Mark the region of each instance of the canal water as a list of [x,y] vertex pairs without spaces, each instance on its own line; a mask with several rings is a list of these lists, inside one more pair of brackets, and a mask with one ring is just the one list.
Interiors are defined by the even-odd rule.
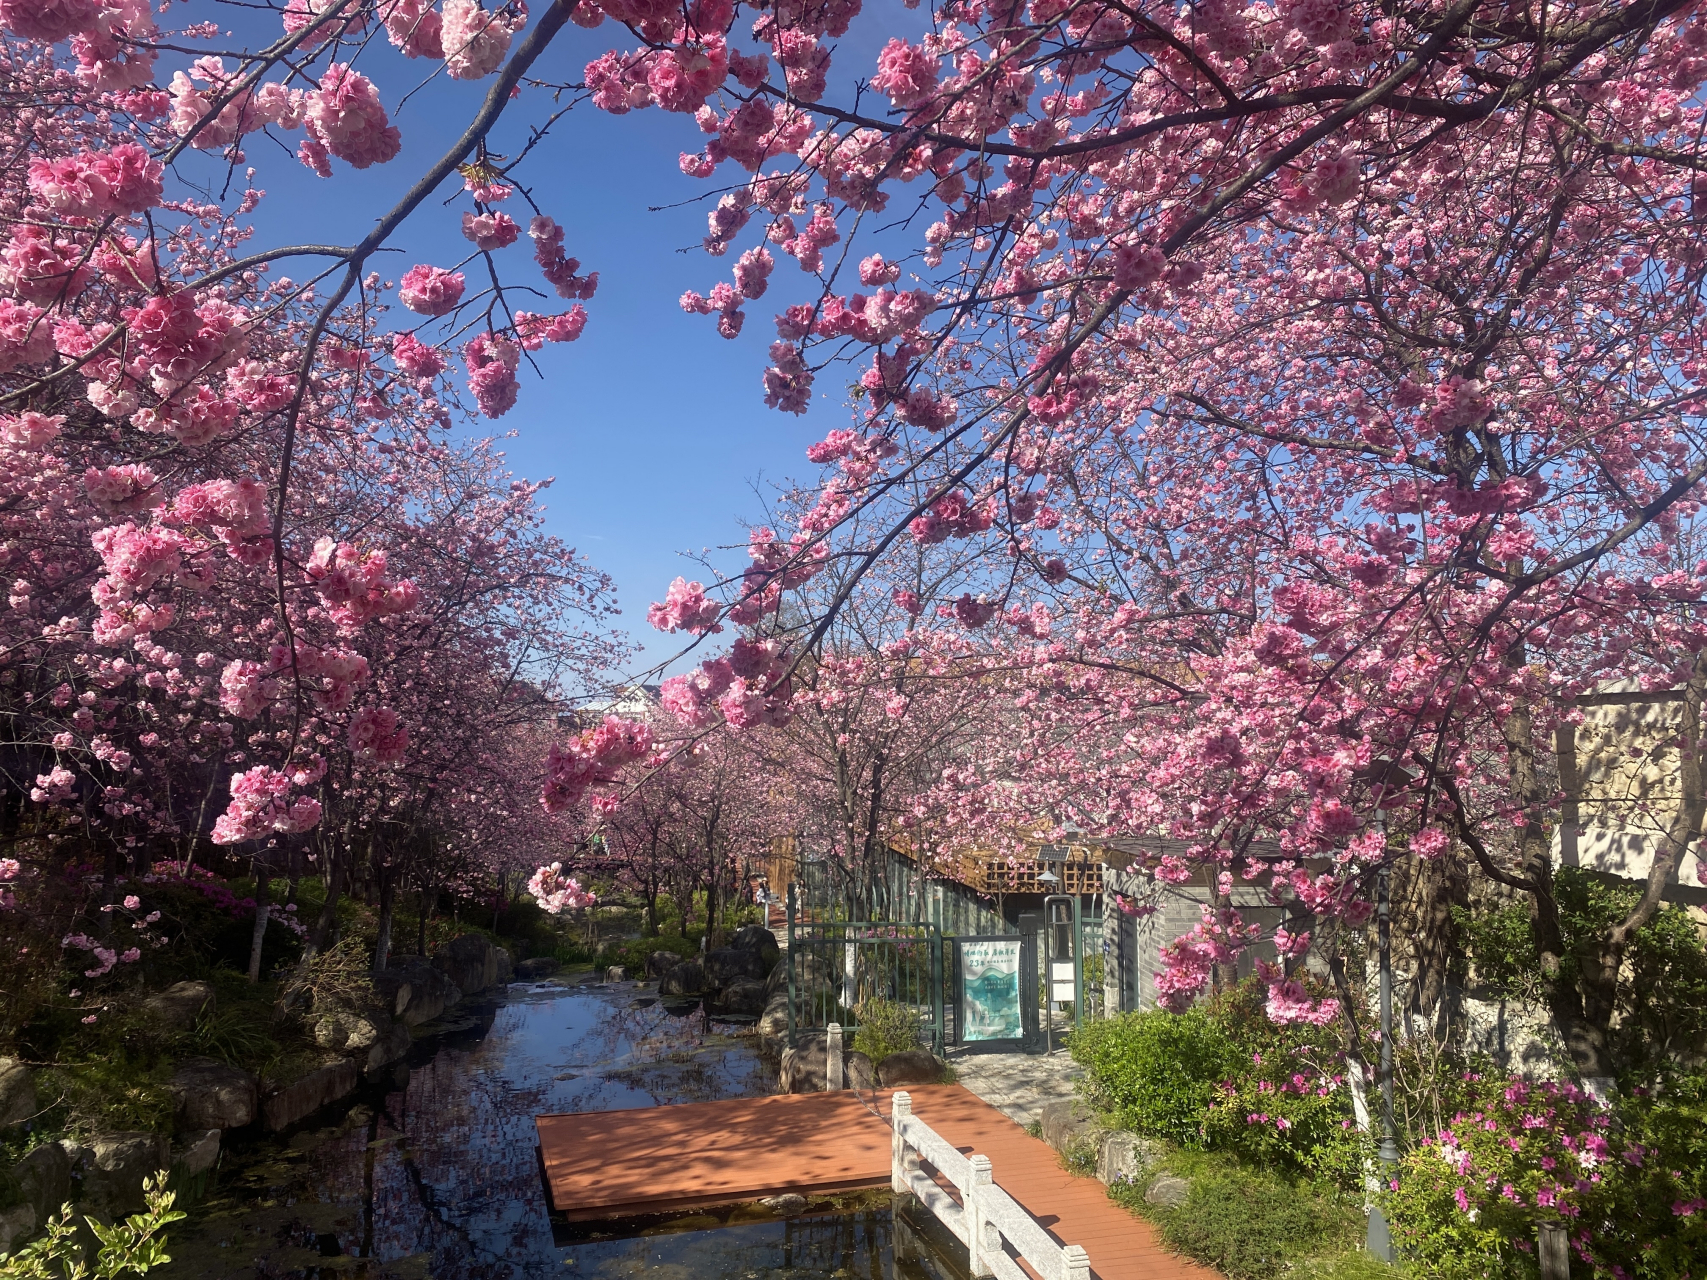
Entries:
[[389,1089],[375,1088],[291,1135],[232,1142],[206,1194],[168,1235],[173,1264],[153,1274],[173,1280],[322,1280],[353,1276],[384,1280],[763,1280],[858,1277],[862,1280],[943,1280],[957,1271],[951,1255],[919,1248],[906,1215],[893,1213],[888,1193],[814,1202],[804,1214],[784,1219],[759,1206],[667,1221],[567,1226],[550,1218],[541,1177],[533,1120],[536,1114],[631,1108],[769,1094],[776,1074],[761,1058],[751,1029],[707,1020],[694,1009],[667,1009],[634,985],[580,986],[514,984],[500,1000],[459,1005],[456,1019],[422,1040]]

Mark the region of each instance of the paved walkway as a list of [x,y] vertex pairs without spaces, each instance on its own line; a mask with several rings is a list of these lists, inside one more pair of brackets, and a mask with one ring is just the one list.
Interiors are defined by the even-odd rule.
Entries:
[[1052,1099],[1073,1096],[1075,1084],[1084,1074],[1063,1049],[1047,1055],[969,1053],[964,1049],[950,1049],[948,1056],[956,1074],[957,1082],[1024,1128],[1039,1122],[1044,1104]]
[[[755,1200],[765,1196],[887,1186],[890,1178],[889,1090],[863,1095],[840,1091],[537,1118],[541,1157],[551,1201],[556,1211],[580,1219],[628,1216]],[[1164,1252],[1149,1226],[1112,1203],[1099,1182],[1067,1173],[1053,1150],[958,1084],[909,1088],[915,1114],[964,1153],[989,1155],[996,1181],[1058,1242],[1084,1246],[1097,1280],[1214,1280],[1213,1274]]]

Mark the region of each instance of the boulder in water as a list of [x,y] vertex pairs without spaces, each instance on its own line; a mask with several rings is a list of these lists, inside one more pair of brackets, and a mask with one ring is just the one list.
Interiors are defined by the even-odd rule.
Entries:
[[481,934],[465,934],[441,946],[433,955],[433,965],[450,978],[465,996],[508,982],[512,969],[509,953]]
[[757,1030],[763,1044],[769,1052],[779,1053],[786,1037],[788,1021],[788,997],[785,989],[768,995],[757,1025]]
[[751,980],[742,980],[731,984],[707,1000],[708,1008],[713,1015],[732,1015],[758,1017],[765,1011],[767,1000],[763,983]]
[[660,979],[659,988],[661,995],[698,995],[709,987],[706,971],[698,961],[685,961],[671,967]]
[[181,1128],[197,1131],[234,1129],[246,1126],[256,1118],[258,1107],[258,1088],[256,1079],[246,1071],[209,1058],[192,1058],[178,1065],[167,1086],[177,1099],[177,1114]]
[[682,963],[682,958],[674,953],[666,950],[657,950],[648,954],[645,966],[645,974],[650,979],[659,979],[671,969]]
[[187,1177],[193,1177],[209,1170],[217,1163],[221,1140],[221,1130],[209,1129],[204,1131],[181,1134],[180,1142],[173,1154],[173,1173]]
[[274,1132],[287,1128],[323,1107],[352,1093],[357,1085],[357,1066],[352,1060],[344,1059],[315,1069],[291,1082],[269,1092],[262,1100],[262,1114],[266,1129]]
[[385,971],[374,976],[372,982],[377,997],[395,1019],[412,1028],[438,1017],[462,1000],[463,991],[446,973],[421,957],[393,957]]
[[[823,1030],[799,1033],[796,1047],[784,1050],[781,1058],[780,1091],[784,1093],[823,1092],[826,1086],[827,1035]],[[843,1048],[843,1087],[861,1090],[876,1088],[876,1073],[869,1055]]]
[[766,978],[768,970],[762,958],[756,952],[731,948],[720,948],[707,952],[702,962],[706,977],[711,985],[720,989],[740,980],[751,980],[761,982]]

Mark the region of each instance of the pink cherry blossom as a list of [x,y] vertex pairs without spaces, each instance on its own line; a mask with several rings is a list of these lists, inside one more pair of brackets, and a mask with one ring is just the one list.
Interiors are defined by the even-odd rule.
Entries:
[[399,286],[399,299],[411,310],[427,316],[440,316],[454,310],[463,295],[465,284],[464,274],[419,263],[405,273]]
[[492,12],[485,11],[477,0],[444,0],[442,7],[441,42],[449,75],[462,80],[480,80],[496,71],[508,53],[513,35],[525,24],[526,8],[519,5],[506,5],[504,10]]
[[721,630],[717,622],[722,610],[717,601],[707,598],[702,584],[677,577],[670,586],[664,602],[650,604],[647,616],[651,625],[665,632],[686,630],[699,634]]
[[484,214],[464,213],[462,220],[462,234],[482,251],[489,251],[505,247],[515,242],[520,231],[514,221],[501,211]]
[[596,903],[596,896],[589,890],[583,889],[577,880],[563,874],[561,862],[554,862],[547,866],[540,866],[527,884],[527,892],[532,895],[541,909],[552,915],[583,909]]
[[307,94],[305,101],[305,123],[311,138],[329,153],[359,169],[392,160],[401,148],[400,133],[389,121],[372,81],[346,65],[334,63],[322,75],[316,89]]

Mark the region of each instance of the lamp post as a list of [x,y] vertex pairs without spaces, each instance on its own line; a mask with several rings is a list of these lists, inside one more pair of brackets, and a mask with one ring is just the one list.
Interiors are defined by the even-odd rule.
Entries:
[[[1393,1018],[1392,999],[1390,867],[1386,852],[1386,819],[1384,811],[1377,808],[1374,822],[1382,838],[1382,860],[1377,873],[1378,991],[1381,1036],[1378,1071],[1381,1134],[1377,1154],[1381,1190],[1389,1187],[1398,1161],[1393,1102],[1392,1059]],[[1389,1225],[1377,1199],[1372,1202],[1367,1222],[1366,1251],[1385,1263],[1393,1261],[1393,1249]]]

